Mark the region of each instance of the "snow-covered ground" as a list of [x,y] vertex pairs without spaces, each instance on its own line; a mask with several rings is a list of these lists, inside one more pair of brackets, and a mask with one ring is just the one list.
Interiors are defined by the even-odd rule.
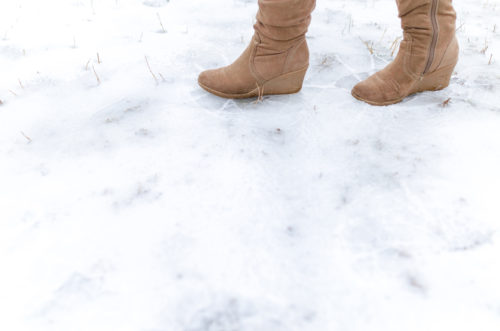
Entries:
[[500,0],[456,1],[461,59],[448,90],[411,97],[401,104],[380,109],[355,101],[350,95],[351,86],[391,61],[391,45],[401,33],[394,0],[319,0],[310,31],[311,65],[303,91],[296,95],[266,97],[263,102],[222,100],[199,89],[195,80],[201,70],[228,64],[243,50],[250,39],[257,6],[255,0],[4,0],[0,3],[0,253],[0,330],[19,331],[428,331],[500,331],[500,11]]

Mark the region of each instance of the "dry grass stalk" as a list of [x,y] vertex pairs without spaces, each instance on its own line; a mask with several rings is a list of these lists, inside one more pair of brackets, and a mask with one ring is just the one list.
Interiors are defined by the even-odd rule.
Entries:
[[258,96],[257,100],[254,101],[254,104],[257,104],[263,102],[264,92],[264,86],[260,87],[258,83],[257,85],[256,83],[258,92]]
[[379,41],[379,43],[381,43],[386,34],[387,30],[387,28],[386,28],[383,33]]
[[167,32],[166,29],[165,29],[163,24],[159,13],[157,13],[157,16],[162,29],[162,32],[165,33]]
[[484,47],[480,52],[480,53],[485,54],[489,47],[488,43],[489,42],[485,41],[485,45]]
[[398,47],[400,43],[400,41],[402,37],[400,37],[400,36],[396,38],[392,43],[390,47],[391,53],[391,55],[393,58],[394,54],[398,48]]
[[22,136],[28,140],[28,143],[31,143],[32,141],[32,139],[23,132],[22,131],[20,132]]
[[18,79],[19,84],[22,89],[24,89],[24,85],[22,83],[20,79]]
[[92,68],[95,75],[96,79],[99,85],[100,83],[101,85],[101,81],[96,71],[94,66],[92,64]]
[[365,41],[360,38],[360,40],[364,43],[371,55],[375,54],[374,53],[374,51],[373,46],[374,46],[373,42]]
[[157,84],[159,84],[159,81],[157,77],[152,70],[148,60],[147,56],[145,56],[146,63],[148,68],[156,83]]
[[489,65],[490,65],[494,62],[492,60],[493,58],[493,54],[491,54],[490,57],[488,64]]
[[97,51],[97,60],[98,64],[101,64],[101,61],[99,53]]
[[446,107],[449,106],[451,99],[452,98],[448,98],[448,99],[444,101],[441,105],[442,107]]

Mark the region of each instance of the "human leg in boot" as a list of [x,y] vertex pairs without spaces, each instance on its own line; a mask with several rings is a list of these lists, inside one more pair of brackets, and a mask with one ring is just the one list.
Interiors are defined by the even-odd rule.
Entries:
[[201,73],[198,80],[200,86],[209,92],[224,98],[247,98],[273,94],[290,94],[300,91],[309,62],[309,53],[305,35],[311,20],[311,13],[315,6],[315,0],[259,0],[259,11],[257,17],[257,22],[254,27],[255,33],[248,47],[234,63],[226,67],[206,71]]
[[402,26],[404,33],[404,38],[400,46],[399,52],[395,60],[384,69],[356,85],[352,90],[352,94],[355,98],[373,105],[388,105],[400,102],[407,96],[418,92],[439,90],[448,86],[450,78],[458,60],[459,48],[455,33],[456,14],[452,5],[452,0],[397,0],[399,15],[402,21]]

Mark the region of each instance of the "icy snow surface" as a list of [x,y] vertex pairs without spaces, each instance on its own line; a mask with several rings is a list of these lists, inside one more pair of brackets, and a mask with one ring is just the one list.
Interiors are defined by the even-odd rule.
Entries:
[[448,90],[411,97],[398,105],[376,109],[351,98],[350,87],[392,60],[392,44],[401,34],[394,0],[319,0],[310,31],[311,65],[303,91],[296,95],[266,97],[263,102],[224,100],[205,93],[195,83],[200,70],[228,64],[240,54],[250,39],[257,5],[255,0],[2,0],[0,6],[0,239],[0,331],[369,331],[500,330],[500,0],[456,1],[461,59]]

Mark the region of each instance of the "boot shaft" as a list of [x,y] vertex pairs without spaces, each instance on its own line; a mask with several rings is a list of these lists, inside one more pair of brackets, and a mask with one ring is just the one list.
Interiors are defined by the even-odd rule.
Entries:
[[286,42],[291,41],[305,35],[311,22],[311,14],[315,7],[316,0],[259,0],[259,11],[257,15],[257,21],[254,27],[261,37],[263,39]]
[[[401,25],[404,32],[405,45],[410,43],[411,53],[411,58],[409,61],[409,70],[415,75],[423,75],[436,69],[450,46],[455,40],[455,31],[456,13],[452,5],[452,0],[396,0],[401,21]],[[402,56],[407,52],[404,50]]]
[[[259,73],[265,78],[273,77],[279,72],[283,71],[287,72],[304,68],[309,63],[309,53],[305,36],[311,21],[311,14],[315,7],[316,0],[259,0],[259,11],[257,15],[257,21],[254,26],[256,34],[257,45],[255,51],[255,58],[254,62]],[[279,61],[280,65],[276,65]]]
[[433,20],[435,17],[437,24],[438,31],[447,34],[455,32],[456,13],[452,4],[452,0],[396,0],[401,21],[402,29],[406,32],[411,32],[414,30],[433,30]]

